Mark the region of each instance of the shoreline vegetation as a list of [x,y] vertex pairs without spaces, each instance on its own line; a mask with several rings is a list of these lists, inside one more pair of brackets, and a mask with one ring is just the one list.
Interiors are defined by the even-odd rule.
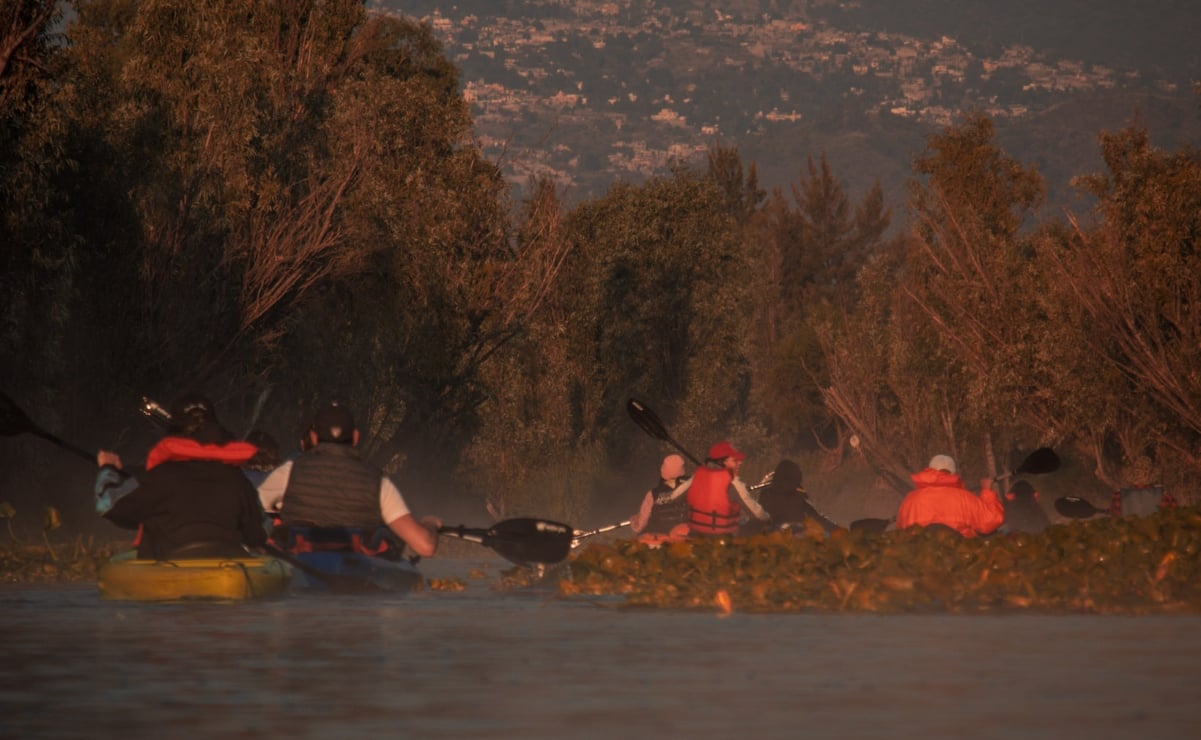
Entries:
[[[816,524],[802,530],[728,539],[693,539],[652,548],[631,539],[598,540],[583,547],[566,562],[544,572],[507,570],[499,585],[510,588],[553,587],[562,598],[619,597],[615,608],[758,613],[911,613],[999,614],[1010,613],[1127,615],[1201,614],[1201,506],[1191,506],[1142,517],[1101,517],[1052,525],[1040,534],[1014,533],[967,539],[946,531],[912,529],[875,535],[839,529],[828,535]],[[94,583],[100,566],[111,556],[129,547],[128,541],[99,541],[93,536],[77,536],[72,541],[31,544],[7,542],[0,544],[0,585]],[[448,545],[442,557],[470,556],[476,551]],[[431,581],[432,590],[459,590],[463,585],[454,578],[441,585]]]
[[686,540],[654,549],[630,540],[590,545],[572,559],[568,573],[559,583],[564,596],[622,596],[622,607],[733,612],[966,613],[1201,614],[1201,507],[1193,506],[1142,517],[1105,517],[1053,525],[1040,534],[1014,533],[967,539],[948,531],[913,529],[874,536],[837,529],[828,537],[815,522],[797,535],[780,532],[732,540]]

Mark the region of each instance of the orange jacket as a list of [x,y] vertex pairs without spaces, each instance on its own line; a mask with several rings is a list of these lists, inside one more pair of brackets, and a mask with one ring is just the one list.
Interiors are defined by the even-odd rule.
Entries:
[[687,492],[687,502],[689,510],[689,525],[692,532],[703,534],[723,534],[737,532],[741,513],[741,504],[730,497],[729,490],[733,477],[729,470],[700,466],[695,472],[690,486]]
[[1004,521],[1004,509],[998,494],[989,488],[982,489],[979,496],[966,489],[958,475],[928,468],[910,476],[917,487],[906,495],[900,506],[897,518],[897,528],[943,524],[968,537],[994,532]]

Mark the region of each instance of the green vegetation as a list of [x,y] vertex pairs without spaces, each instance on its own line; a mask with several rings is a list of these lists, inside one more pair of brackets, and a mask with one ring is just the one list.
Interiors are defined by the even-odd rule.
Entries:
[[559,591],[566,595],[622,595],[624,606],[748,612],[940,612],[969,613],[1026,611],[1119,614],[1201,612],[1201,559],[1201,509],[1193,507],[1142,517],[1109,518],[1053,527],[1037,535],[1021,533],[968,540],[953,532],[917,528],[874,536],[837,529],[828,537],[817,523],[801,534],[777,533],[727,541],[716,539],[688,540],[653,549],[634,541],[590,546],[573,559]]
[[[488,506],[500,518],[528,513],[575,522],[637,502],[614,491],[642,491],[665,449],[639,433],[622,414],[626,397],[643,397],[695,450],[728,436],[753,453],[747,475],[769,471],[780,457],[822,453],[823,466],[841,466],[853,437],[876,475],[899,490],[933,452],[949,452],[979,476],[998,474],[1015,450],[1051,445],[1109,486],[1136,456],[1152,456],[1166,485],[1188,503],[1201,462],[1201,281],[1201,154],[1154,149],[1138,127],[1102,135],[1105,173],[1080,173],[1079,185],[1099,202],[1096,211],[1049,219],[1038,210],[1044,187],[1036,168],[1013,160],[998,146],[990,119],[972,115],[929,139],[916,164],[901,236],[885,238],[895,215],[876,188],[852,198],[820,152],[792,164],[799,176],[790,188],[765,192],[732,144],[715,144],[705,168],[681,167],[639,186],[616,182],[604,196],[569,207],[553,179],[534,182],[527,202],[512,204],[498,167],[479,150],[455,69],[426,26],[370,14],[358,3],[99,1],[80,4],[76,18],[55,37],[56,2],[6,3],[0,85],[0,351],[0,385],[49,429],[138,458],[140,441],[131,431],[139,398],[201,388],[217,400],[225,423],[239,435],[256,427],[293,441],[316,398],[340,394],[360,412],[369,452],[426,511],[459,497]],[[0,447],[4,479],[49,487],[49,457],[36,440],[5,439]]]

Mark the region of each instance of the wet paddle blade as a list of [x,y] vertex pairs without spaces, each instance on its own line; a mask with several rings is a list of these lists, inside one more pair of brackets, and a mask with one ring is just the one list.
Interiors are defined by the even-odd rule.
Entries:
[[1052,472],[1058,469],[1061,461],[1058,455],[1050,448],[1043,447],[1035,450],[1019,465],[1015,473],[1019,475],[1024,474],[1039,474]]
[[865,518],[852,521],[849,526],[849,531],[854,532],[863,532],[869,535],[878,535],[883,533],[895,520],[891,518]]
[[563,561],[569,555],[575,529],[562,523],[536,518],[515,518],[502,521],[487,529],[471,528],[460,526],[440,528],[438,533],[483,544],[511,562],[524,566],[553,564]]
[[649,435],[663,441],[672,441],[670,436],[662,422],[654,412],[632,397],[627,403],[627,411],[632,420]]
[[522,565],[559,563],[568,557],[574,537],[574,529],[567,525],[547,520],[528,518],[519,518],[499,522],[485,534],[483,543],[511,562]]
[[1079,519],[1089,518],[1097,514],[1105,514],[1105,510],[1098,508],[1090,502],[1079,497],[1071,496],[1068,496],[1055,499],[1054,506],[1057,512],[1063,516],[1070,518]]
[[632,420],[649,435],[662,441],[668,442],[695,465],[700,466],[702,462],[671,437],[663,423],[653,411],[635,399],[631,398],[627,402],[627,411]]

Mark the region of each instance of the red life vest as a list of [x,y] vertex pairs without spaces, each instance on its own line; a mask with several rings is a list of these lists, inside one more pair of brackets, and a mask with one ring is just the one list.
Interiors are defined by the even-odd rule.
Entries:
[[222,445],[200,443],[190,438],[168,436],[160,440],[148,453],[145,470],[150,470],[164,462],[197,460],[222,462],[233,465],[242,465],[248,462],[258,451],[257,447],[249,442],[239,441],[232,441]]
[[713,535],[733,533],[738,529],[742,506],[728,494],[733,477],[728,469],[714,469],[710,467],[701,467],[696,470],[687,493],[687,499],[689,510],[689,524],[692,532]]

